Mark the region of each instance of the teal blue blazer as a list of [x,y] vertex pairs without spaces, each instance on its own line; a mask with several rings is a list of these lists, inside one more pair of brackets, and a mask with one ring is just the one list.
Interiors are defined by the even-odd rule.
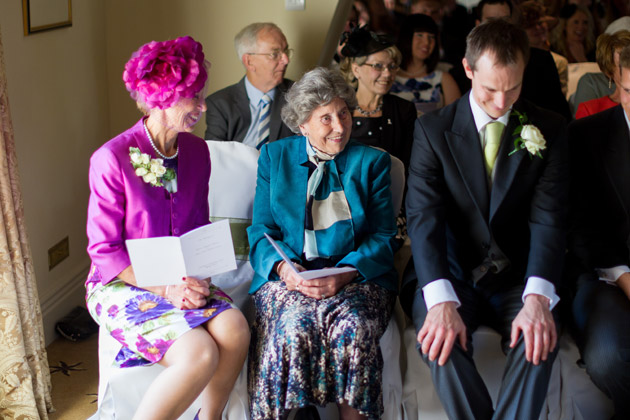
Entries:
[[[258,163],[257,183],[252,224],[247,230],[250,247],[250,258],[255,274],[249,293],[254,294],[265,282],[280,280],[273,268],[281,258],[264,236],[264,232],[273,237],[292,260],[302,264],[308,172],[306,145],[306,137],[295,136],[263,145]],[[391,291],[397,292],[397,276],[393,263],[393,241],[396,230],[390,187],[390,174],[391,158],[387,153],[351,140],[335,160],[351,213],[355,240],[354,250],[346,255],[338,262],[336,266],[353,266],[360,272],[357,282],[369,281],[380,285]]]

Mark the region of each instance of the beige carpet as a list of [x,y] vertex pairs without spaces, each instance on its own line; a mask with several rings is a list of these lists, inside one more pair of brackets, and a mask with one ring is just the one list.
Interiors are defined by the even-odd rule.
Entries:
[[48,346],[47,350],[52,380],[52,401],[56,411],[49,414],[49,420],[82,420],[86,419],[95,413],[97,408],[98,376],[98,333],[85,340],[78,342],[73,342],[63,338],[59,338]]

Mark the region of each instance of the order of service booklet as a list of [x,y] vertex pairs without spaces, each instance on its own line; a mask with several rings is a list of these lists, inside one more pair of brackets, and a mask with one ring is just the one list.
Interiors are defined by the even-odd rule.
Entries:
[[226,272],[237,268],[229,222],[228,219],[199,227],[179,237],[172,236],[136,239],[130,239],[125,241],[138,286],[143,287],[149,286],[172,285],[181,283],[183,277],[191,277],[202,279]]
[[293,262],[286,254],[271,236],[266,233],[265,232],[265,236],[274,248],[291,269],[305,280],[309,280],[333,275],[348,272],[356,271],[356,268],[347,266],[345,267],[336,267],[313,270],[310,270],[299,272],[295,266]]

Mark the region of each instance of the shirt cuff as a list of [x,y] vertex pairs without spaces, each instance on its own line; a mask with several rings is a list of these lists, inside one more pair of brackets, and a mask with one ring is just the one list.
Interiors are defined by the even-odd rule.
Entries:
[[461,303],[458,298],[450,281],[446,279],[438,279],[429,283],[422,288],[425,302],[428,311],[435,305],[446,302],[455,302],[457,307],[461,306]]
[[527,295],[532,294],[536,294],[541,295],[549,299],[549,309],[552,310],[560,300],[559,296],[556,293],[554,284],[540,277],[532,276],[528,278],[526,286],[522,296],[523,303]]
[[609,283],[615,284],[619,277],[623,274],[630,271],[630,267],[623,265],[616,266],[609,268],[602,268],[596,270],[599,278],[599,280]]

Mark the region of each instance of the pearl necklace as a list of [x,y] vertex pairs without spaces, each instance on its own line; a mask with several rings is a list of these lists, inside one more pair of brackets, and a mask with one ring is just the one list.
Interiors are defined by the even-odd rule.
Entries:
[[375,114],[379,113],[382,109],[382,100],[373,111],[368,111],[363,109],[357,104],[356,110],[362,115],[368,117]]
[[144,129],[147,137],[149,140],[151,145],[154,150],[161,158],[166,159],[175,159],[178,155],[178,147],[176,150],[173,156],[168,157],[161,153],[156,146],[146,124],[146,118],[143,122]]

